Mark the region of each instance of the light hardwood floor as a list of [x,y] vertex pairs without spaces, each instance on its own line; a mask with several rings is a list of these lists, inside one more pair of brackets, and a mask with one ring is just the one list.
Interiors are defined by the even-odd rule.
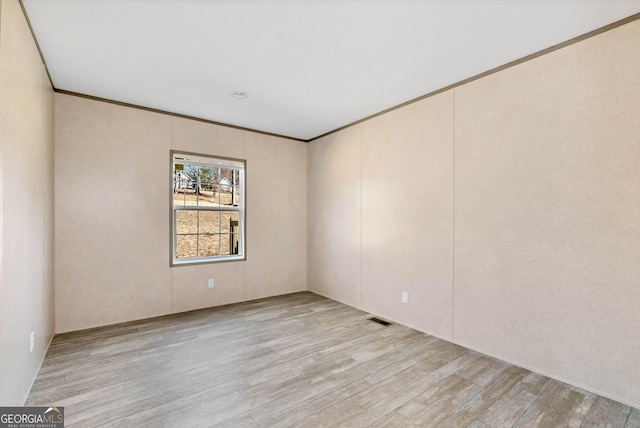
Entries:
[[588,392],[399,325],[383,326],[368,320],[367,313],[307,292],[55,336],[26,404],[65,406],[66,427],[201,427],[218,426],[241,427],[414,427],[418,426],[459,427],[640,427],[640,411]]

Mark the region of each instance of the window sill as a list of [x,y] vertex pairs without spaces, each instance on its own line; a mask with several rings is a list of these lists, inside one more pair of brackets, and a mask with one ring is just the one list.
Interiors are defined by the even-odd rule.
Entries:
[[246,261],[246,257],[243,255],[241,256],[233,256],[215,257],[203,259],[194,259],[174,260],[171,262],[170,267],[192,266],[196,265],[209,264],[222,263],[229,262]]

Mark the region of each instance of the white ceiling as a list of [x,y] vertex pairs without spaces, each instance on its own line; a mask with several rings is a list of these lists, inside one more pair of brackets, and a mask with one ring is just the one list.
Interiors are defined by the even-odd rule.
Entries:
[[[446,86],[640,12],[640,0],[217,0],[22,0],[56,88],[306,140]],[[240,100],[230,96],[235,90],[249,93],[248,99]]]

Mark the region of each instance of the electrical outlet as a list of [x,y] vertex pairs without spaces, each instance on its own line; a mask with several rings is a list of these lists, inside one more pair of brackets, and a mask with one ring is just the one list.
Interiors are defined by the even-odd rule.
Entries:
[[35,344],[35,336],[33,330],[30,335],[30,352],[33,352]]
[[404,291],[402,293],[402,298],[401,296],[402,303],[408,303],[408,292]]
[[213,288],[214,288],[215,283],[213,278],[209,278],[211,279],[208,279],[208,288],[212,289]]

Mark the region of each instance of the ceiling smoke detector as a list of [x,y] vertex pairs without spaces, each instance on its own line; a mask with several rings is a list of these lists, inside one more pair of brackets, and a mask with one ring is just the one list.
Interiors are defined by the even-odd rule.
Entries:
[[240,99],[244,99],[248,98],[248,93],[241,91],[234,91],[232,94],[233,97],[236,98]]

